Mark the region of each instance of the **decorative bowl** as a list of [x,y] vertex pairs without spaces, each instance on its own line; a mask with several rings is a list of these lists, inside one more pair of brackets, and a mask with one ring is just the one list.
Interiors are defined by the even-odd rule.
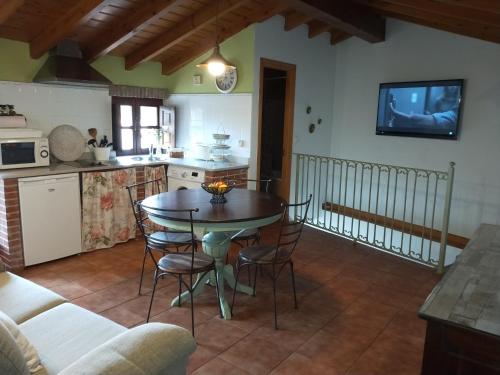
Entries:
[[210,199],[210,203],[217,204],[227,203],[227,200],[224,195],[230,191],[235,187],[236,183],[235,181],[219,181],[206,184],[208,183],[202,183],[201,186],[208,193],[212,194],[212,198]]
[[213,138],[216,140],[227,140],[231,137],[230,136],[229,134],[219,133],[213,133]]

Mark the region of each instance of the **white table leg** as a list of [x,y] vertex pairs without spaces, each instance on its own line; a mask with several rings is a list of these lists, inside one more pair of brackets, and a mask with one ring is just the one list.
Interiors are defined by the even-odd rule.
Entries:
[[[235,279],[232,265],[225,264],[225,258],[230,246],[231,233],[221,232],[208,232],[203,238],[203,251],[210,256],[214,257],[216,265],[216,270],[219,280],[220,292],[219,301],[224,319],[231,319],[231,312],[230,307],[226,300],[224,290],[224,280],[233,289],[235,284]],[[194,285],[193,295],[196,296],[203,292],[204,287],[207,282],[211,280],[211,285],[215,285],[215,275],[211,272],[203,277],[199,275]],[[253,289],[246,285],[238,283],[237,290],[244,293],[251,295],[253,294]],[[181,294],[181,303],[189,299],[189,292],[186,291]],[[178,305],[178,296],[172,300],[171,305],[174,306]]]

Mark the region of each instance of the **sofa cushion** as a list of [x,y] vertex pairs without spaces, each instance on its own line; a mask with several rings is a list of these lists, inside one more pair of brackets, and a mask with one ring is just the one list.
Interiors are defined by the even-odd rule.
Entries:
[[0,272],[0,309],[17,323],[21,323],[40,313],[60,304],[65,302],[65,299],[57,294],[30,281],[9,272]]
[[56,374],[96,347],[125,331],[125,328],[107,319],[75,305],[68,303],[64,303],[42,313],[19,325],[22,332],[33,345],[38,352],[45,369],[48,375]]
[[135,327],[117,336],[93,350],[65,369],[59,375],[162,375],[166,374],[173,375],[181,375],[186,373],[187,360],[196,348],[195,342],[189,331],[177,326],[159,323],[150,323]]
[[0,321],[0,374],[19,375],[29,375],[30,373],[26,361],[13,336],[4,324]]
[[0,323],[4,325],[14,339],[17,345],[26,361],[28,369],[32,373],[42,370],[41,362],[37,352],[33,346],[22,333],[19,329],[17,324],[9,317],[4,313],[0,310]]

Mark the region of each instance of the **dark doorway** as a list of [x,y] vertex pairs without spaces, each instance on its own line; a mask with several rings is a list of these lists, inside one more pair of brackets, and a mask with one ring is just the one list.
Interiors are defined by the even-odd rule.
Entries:
[[[275,181],[282,179],[282,161],[283,137],[285,110],[286,76],[286,71],[268,68],[264,68],[262,119],[261,146],[260,179],[271,179]],[[277,184],[271,184],[271,192],[276,193]]]
[[293,111],[295,76],[295,66],[279,62],[263,59],[261,63],[260,116],[258,173],[259,179],[272,179],[271,192],[287,200],[289,194],[291,159],[291,143],[293,127]]

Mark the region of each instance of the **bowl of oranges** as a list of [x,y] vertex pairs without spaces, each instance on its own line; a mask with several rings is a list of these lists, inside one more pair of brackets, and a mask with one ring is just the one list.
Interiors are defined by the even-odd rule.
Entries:
[[215,181],[217,182],[206,183],[202,183],[201,186],[204,190],[213,195],[211,199],[210,203],[218,204],[228,202],[224,195],[234,188],[236,184],[235,181]]

